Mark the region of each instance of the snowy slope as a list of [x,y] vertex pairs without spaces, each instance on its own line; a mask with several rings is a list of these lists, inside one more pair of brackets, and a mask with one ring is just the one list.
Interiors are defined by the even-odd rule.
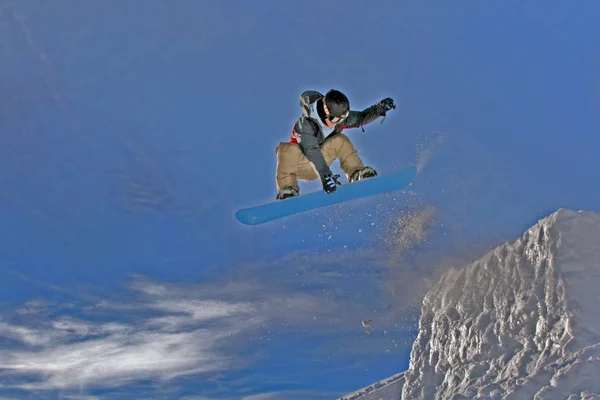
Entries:
[[403,373],[343,397],[343,399],[500,399],[600,399],[600,213],[578,212],[562,209],[540,221],[515,242],[498,247],[479,260],[463,268],[448,271],[426,296],[423,302],[419,333],[412,349],[410,367]]
[[366,387],[350,394],[344,396],[337,400],[367,400],[400,399],[401,394],[400,394],[405,381],[404,377],[405,373],[403,372]]

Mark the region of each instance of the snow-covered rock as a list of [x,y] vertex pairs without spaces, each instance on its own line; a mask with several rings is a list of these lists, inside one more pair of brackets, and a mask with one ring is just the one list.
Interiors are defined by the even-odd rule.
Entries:
[[540,399],[600,399],[600,213],[561,209],[531,227],[519,240],[498,247],[479,260],[463,268],[448,271],[424,298],[418,336],[412,348],[410,366],[407,371],[346,396],[341,399]]

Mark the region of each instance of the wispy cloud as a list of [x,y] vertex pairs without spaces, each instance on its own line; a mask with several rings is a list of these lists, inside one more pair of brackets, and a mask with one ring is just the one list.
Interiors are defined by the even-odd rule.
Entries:
[[[224,374],[242,370],[255,360],[264,357],[262,346],[252,345],[303,332],[303,336],[316,338],[321,333],[331,334],[332,328],[340,335],[351,332],[359,336],[365,334],[360,326],[361,312],[366,312],[367,304],[348,309],[344,297],[345,289],[339,286],[336,292],[322,290],[323,280],[333,281],[340,278],[327,273],[327,262],[319,267],[314,265],[317,259],[323,262],[323,258],[298,257],[291,267],[288,259],[254,264],[237,276],[216,282],[197,284],[168,284],[155,281],[143,276],[135,276],[121,293],[112,293],[104,299],[91,302],[89,295],[64,307],[52,305],[50,301],[31,300],[16,310],[4,313],[0,320],[0,341],[4,342],[0,355],[0,372],[4,378],[0,390],[18,390],[32,392],[56,391],[73,396],[93,395],[95,389],[116,389],[146,381],[167,384],[175,379],[195,376],[202,382],[218,380]],[[264,280],[265,268],[271,269],[279,263],[287,263],[296,273],[274,274],[269,282]],[[256,398],[272,398],[275,394],[263,394]],[[295,398],[290,391],[286,396]]]
[[158,332],[147,331],[142,327],[128,326],[128,331],[107,333],[104,337],[96,338],[85,337],[82,342],[73,337],[66,338],[62,342],[37,351],[23,350],[4,351],[0,358],[0,367],[9,375],[36,376],[40,379],[36,382],[24,382],[13,385],[13,387],[29,390],[50,389],[70,389],[84,386],[101,387],[113,387],[140,379],[157,378],[172,378],[183,375],[211,371],[229,367],[229,359],[215,350],[217,341],[231,333],[227,331],[216,334],[212,331],[201,329],[178,333]]

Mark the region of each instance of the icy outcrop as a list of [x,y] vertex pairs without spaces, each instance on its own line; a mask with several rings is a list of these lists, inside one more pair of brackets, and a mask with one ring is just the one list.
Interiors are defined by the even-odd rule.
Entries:
[[500,246],[478,261],[463,268],[448,271],[426,296],[423,302],[419,333],[412,349],[409,369],[388,384],[375,384],[343,398],[368,399],[600,399],[600,214],[562,209],[533,225],[517,242]]

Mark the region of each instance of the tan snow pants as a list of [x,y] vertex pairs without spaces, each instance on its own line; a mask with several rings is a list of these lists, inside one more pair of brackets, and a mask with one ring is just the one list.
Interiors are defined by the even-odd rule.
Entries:
[[[319,179],[319,175],[314,166],[305,156],[299,144],[288,142],[281,142],[276,149],[277,164],[276,175],[276,182],[278,191],[282,188],[292,186],[298,188],[298,180],[309,181]],[[340,163],[340,167],[348,179],[354,171],[365,167],[357,152],[354,146],[346,135],[339,133],[328,137],[320,147],[326,162],[330,167],[337,158]]]

